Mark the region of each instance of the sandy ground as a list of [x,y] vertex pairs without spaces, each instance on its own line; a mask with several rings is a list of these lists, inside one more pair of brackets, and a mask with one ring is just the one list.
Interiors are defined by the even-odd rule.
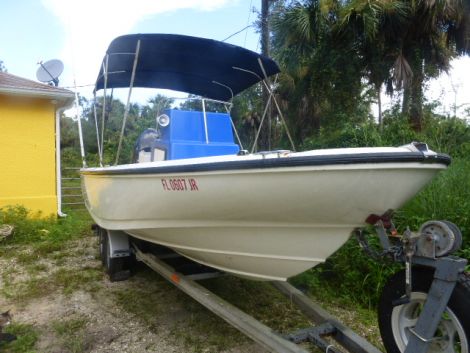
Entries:
[[54,295],[36,299],[23,308],[15,310],[15,321],[32,325],[42,333],[36,346],[39,352],[63,352],[64,348],[61,341],[55,334],[50,324],[57,320],[76,317],[84,318],[87,322],[85,327],[84,344],[84,351],[100,353],[111,352],[180,352],[184,348],[167,338],[167,332],[157,331],[151,331],[137,320],[131,318],[111,303],[106,303],[106,298],[95,298],[89,293],[82,291],[77,291],[70,296]]

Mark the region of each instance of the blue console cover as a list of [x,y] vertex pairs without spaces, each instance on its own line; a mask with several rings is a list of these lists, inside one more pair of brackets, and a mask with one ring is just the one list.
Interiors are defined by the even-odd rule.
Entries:
[[203,112],[197,111],[187,111],[172,109],[164,111],[170,118],[170,125],[160,128],[161,133],[161,137],[156,146],[166,150],[166,159],[169,160],[200,157],[237,154],[240,150],[238,145],[234,143],[232,128],[230,120],[230,116],[226,113],[217,113],[207,112],[208,138],[208,144],[206,141]]

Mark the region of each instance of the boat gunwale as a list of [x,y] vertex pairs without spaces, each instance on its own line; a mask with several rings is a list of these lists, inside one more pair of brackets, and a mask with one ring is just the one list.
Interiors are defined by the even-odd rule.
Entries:
[[135,164],[129,164],[133,168],[117,168],[113,167],[93,168],[87,168],[80,171],[82,175],[122,175],[155,174],[190,173],[199,172],[256,169],[264,169],[294,167],[311,166],[339,165],[362,164],[414,163],[419,162],[427,164],[441,164],[448,166],[451,162],[451,158],[445,154],[424,154],[420,152],[381,152],[379,153],[341,154],[337,155],[297,156],[243,160],[233,160],[227,161],[207,162],[165,166],[160,164],[155,166],[148,166],[141,168],[134,168]]

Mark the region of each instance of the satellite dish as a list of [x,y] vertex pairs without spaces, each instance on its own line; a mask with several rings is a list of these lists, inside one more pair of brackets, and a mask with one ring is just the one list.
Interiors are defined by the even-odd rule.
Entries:
[[47,83],[51,85],[58,86],[59,81],[58,78],[63,71],[64,67],[63,63],[59,60],[53,59],[43,63],[42,61],[38,62],[40,66],[37,71],[36,74],[37,79],[41,82]]

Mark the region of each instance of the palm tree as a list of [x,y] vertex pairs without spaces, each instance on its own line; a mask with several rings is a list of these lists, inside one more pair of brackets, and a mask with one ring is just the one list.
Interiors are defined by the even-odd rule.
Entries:
[[159,115],[161,115],[165,109],[170,109],[174,101],[173,99],[160,94],[158,94],[154,97],[149,99],[147,103],[151,104],[150,113],[155,118]]
[[467,0],[399,0],[404,2],[408,9],[408,13],[402,25],[398,36],[394,39],[397,51],[397,56],[395,70],[395,80],[399,87],[404,86],[403,112],[409,114],[410,122],[413,128],[418,131],[422,128],[423,85],[426,79],[438,76],[441,72],[447,72],[450,67],[450,60],[460,55],[470,54],[470,6]]
[[352,40],[356,41],[357,55],[361,58],[365,76],[374,89],[379,109],[378,119],[380,127],[382,127],[382,114],[381,93],[383,85],[389,83],[391,79],[391,73],[394,62],[394,49],[391,43],[390,38],[395,36],[403,19],[406,15],[406,10],[404,4],[400,1],[385,1],[353,0],[346,3],[341,12],[341,20],[337,29],[342,34],[346,33],[352,36]]
[[403,112],[409,114],[410,122],[413,128],[419,131],[422,127],[423,86],[426,79],[437,76],[450,68],[450,60],[456,56],[470,53],[470,6],[468,0],[351,0],[346,3],[342,13],[341,31],[353,31],[359,48],[358,52],[364,60],[364,67],[369,81],[376,88],[378,100],[382,84],[389,81],[392,71],[396,89],[403,90]]
[[361,72],[357,56],[353,54],[354,48],[349,37],[336,35],[335,28],[339,19],[339,11],[342,5],[342,0],[309,0],[302,3],[296,2],[274,9],[273,30],[273,55],[281,65],[283,73],[280,78],[280,94],[290,114],[296,140],[301,142],[304,138],[318,132],[325,123],[331,124],[338,123],[337,119],[353,116],[362,91]]
[[312,129],[319,129],[320,125],[319,102],[318,98],[311,94],[311,81],[314,68],[311,62],[321,37],[325,35],[328,26],[320,11],[320,1],[310,1],[305,4],[295,3],[286,7],[281,6],[274,10],[273,23],[273,54],[282,67],[282,73],[280,77],[280,87],[279,91],[282,104],[291,112],[290,116],[294,115],[295,125],[294,134],[297,140],[302,140]]

